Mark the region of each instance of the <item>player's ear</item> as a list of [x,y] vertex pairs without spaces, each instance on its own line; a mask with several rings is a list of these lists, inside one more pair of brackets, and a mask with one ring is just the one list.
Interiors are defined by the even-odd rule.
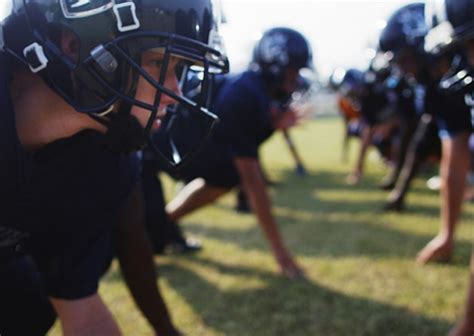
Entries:
[[73,62],[76,63],[79,58],[80,44],[79,40],[75,34],[71,31],[67,29],[61,29],[60,34],[60,41],[59,41],[62,52]]

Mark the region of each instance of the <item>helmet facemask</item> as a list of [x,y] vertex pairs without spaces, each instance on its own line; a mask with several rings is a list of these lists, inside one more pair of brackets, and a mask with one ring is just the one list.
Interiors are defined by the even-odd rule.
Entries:
[[[157,118],[161,118],[160,110],[175,104],[175,109],[167,108],[177,113],[184,108],[200,114],[212,123],[217,118],[206,109],[205,99],[192,100],[182,95],[179,89],[170,89],[166,82],[170,71],[175,71],[182,88],[184,75],[188,69],[200,70],[202,82],[200,86],[204,94],[208,87],[209,77],[212,72],[228,72],[228,60],[219,50],[224,50],[218,32],[218,22],[214,11],[218,9],[214,0],[177,1],[173,0],[92,0],[82,3],[66,0],[7,0],[13,2],[0,26],[0,46],[13,62],[24,65],[41,77],[48,86],[78,112],[85,113],[108,127],[114,144],[126,151],[142,148],[149,139]],[[152,76],[142,67],[142,54],[150,49],[162,52],[161,72]],[[147,83],[155,91],[145,99],[139,98],[136,85],[140,81]],[[141,120],[142,130],[138,127],[140,123],[130,114],[139,107],[150,115],[145,120]],[[175,70],[169,68],[175,59],[181,60]]]
[[[137,83],[143,82],[149,89],[153,88],[154,92],[153,97],[148,94],[147,98],[140,97],[136,87],[128,88],[128,91],[120,91],[110,82],[105,79],[97,68],[98,61],[92,55],[87,61],[91,75],[100,81],[120,98],[122,103],[117,115],[129,115],[128,119],[132,118],[129,114],[138,109],[142,112],[147,111],[149,116],[143,125],[144,129],[141,134],[134,128],[133,135],[142,139],[131,142],[136,144],[141,142],[140,149],[148,143],[155,153],[169,165],[173,167],[184,164],[188,160],[175,150],[172,138],[170,138],[170,146],[173,150],[171,157],[167,157],[154,146],[151,140],[151,135],[154,129],[155,121],[162,118],[164,113],[172,115],[178,114],[184,111],[197,115],[207,127],[207,138],[218,118],[207,110],[208,99],[206,94],[210,86],[210,76],[214,73],[226,72],[228,67],[227,59],[217,51],[204,44],[180,36],[150,32],[138,32],[123,37],[102,46],[103,52],[113,55],[125,62],[129,68],[130,82]],[[161,56],[157,59],[161,62],[159,73],[150,73],[142,64],[143,59],[142,55],[147,52],[151,52]],[[194,84],[199,90],[200,94],[191,99],[181,93],[188,90],[189,73],[195,73],[194,80],[199,82]],[[167,81],[170,77],[179,83],[177,88],[168,88]],[[124,133],[130,128],[124,123],[121,127]],[[166,128],[171,132],[171,127],[169,123]],[[121,121],[125,122],[127,118],[123,117]],[[118,118],[113,115],[112,120]],[[128,148],[133,150],[138,148]]]

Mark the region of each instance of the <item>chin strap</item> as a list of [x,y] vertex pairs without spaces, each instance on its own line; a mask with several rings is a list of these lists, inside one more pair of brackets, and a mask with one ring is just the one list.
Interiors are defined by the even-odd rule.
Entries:
[[145,134],[145,131],[137,118],[126,111],[130,111],[130,106],[123,104],[117,113],[111,113],[112,109],[100,114],[88,114],[89,117],[107,128],[105,135],[106,137],[106,146],[112,151],[118,153],[129,153],[143,149],[147,143],[147,138]]
[[110,116],[110,123],[106,135],[108,147],[114,152],[128,153],[142,149],[147,145],[147,140],[144,129],[138,120],[133,116],[129,114],[123,114],[117,113]]

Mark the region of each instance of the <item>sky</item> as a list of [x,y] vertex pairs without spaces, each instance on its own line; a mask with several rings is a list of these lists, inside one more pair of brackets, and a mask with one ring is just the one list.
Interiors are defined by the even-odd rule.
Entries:
[[327,77],[337,67],[350,67],[365,68],[368,64],[368,48],[376,46],[377,36],[385,21],[393,11],[405,4],[415,2],[408,0],[315,0],[222,0],[225,16],[228,22],[223,27],[222,31],[233,71],[240,71],[247,65],[250,58],[252,48],[254,44],[266,29],[276,26],[287,26],[298,30],[304,34],[310,42],[313,48],[315,64],[322,77]]
[[[403,5],[414,1],[412,0],[222,0],[224,13],[228,23],[221,28],[226,44],[232,71],[239,71],[244,69],[248,64],[253,46],[264,31],[269,28],[276,26],[287,26],[299,30],[307,37],[313,48],[315,64],[322,77],[327,77],[336,67],[350,67],[365,68],[368,63],[368,48],[376,45],[377,35],[384,22],[393,11]],[[0,0],[0,19],[3,13],[8,12],[5,7],[11,1]]]

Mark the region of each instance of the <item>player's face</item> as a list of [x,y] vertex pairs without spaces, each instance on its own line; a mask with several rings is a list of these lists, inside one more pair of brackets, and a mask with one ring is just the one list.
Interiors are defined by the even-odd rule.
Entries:
[[410,50],[405,50],[401,52],[400,53],[393,62],[394,62],[397,68],[405,75],[412,76],[416,77],[419,71],[420,71],[420,67],[417,59],[414,52]]
[[432,62],[431,63],[428,69],[430,76],[434,79],[439,81],[440,80],[450,71],[452,64],[452,58],[447,55],[442,55]]
[[290,68],[285,71],[282,85],[282,89],[286,95],[291,96],[296,90],[298,88],[299,70]]
[[467,61],[471,67],[474,67],[474,39],[468,39],[464,44],[464,48]]
[[[164,57],[162,53],[154,51],[147,51],[142,56],[142,67],[155,81],[159,82]],[[171,57],[168,67],[164,83],[164,87],[176,94],[181,95],[178,79],[175,70],[181,60],[175,57]],[[157,90],[146,80],[142,77],[140,77],[137,84],[136,99],[147,103],[153,105],[156,97]],[[157,129],[160,124],[159,119],[161,119],[165,116],[167,107],[176,104],[176,101],[172,98],[162,93],[157,118],[154,123],[152,129]],[[134,105],[131,112],[139,121],[142,126],[145,127],[150,116],[150,111]]]

